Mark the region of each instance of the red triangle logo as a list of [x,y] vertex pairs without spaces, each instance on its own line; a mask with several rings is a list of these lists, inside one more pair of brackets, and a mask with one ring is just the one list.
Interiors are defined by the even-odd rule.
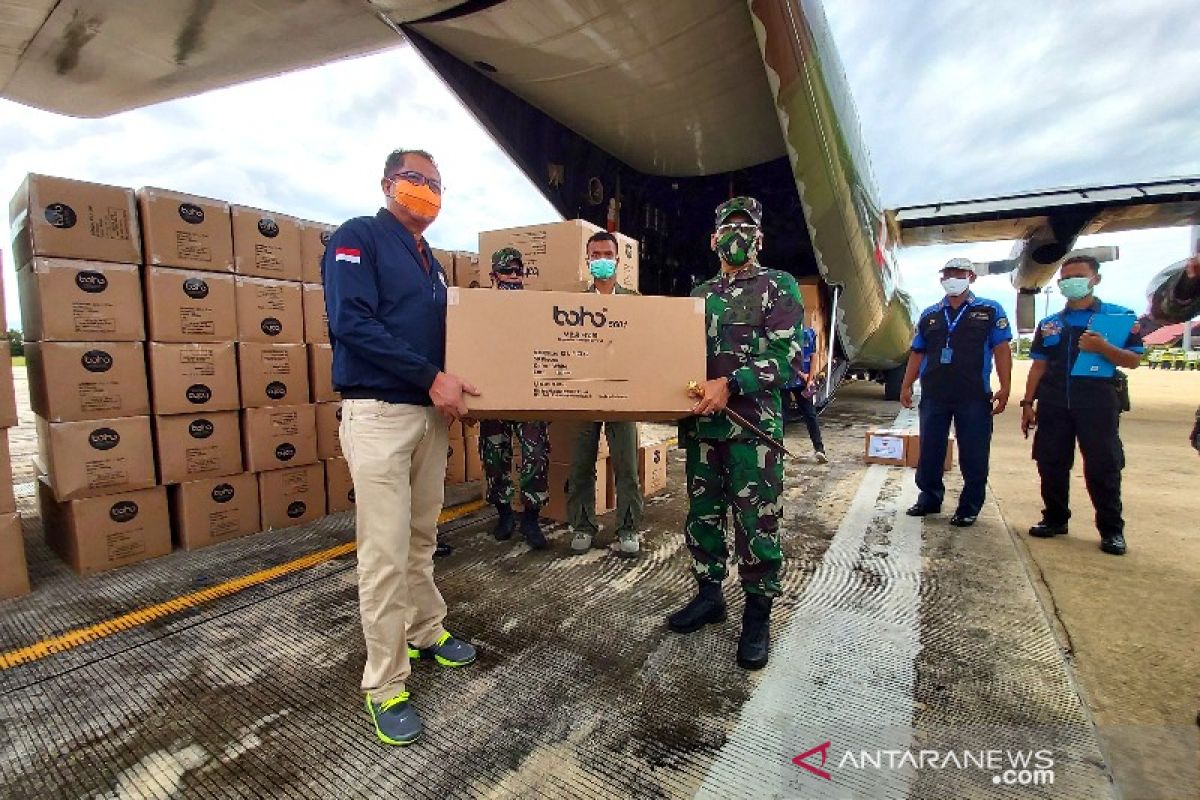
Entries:
[[[829,781],[833,778],[830,773],[820,768],[825,766],[827,760],[828,750],[831,745],[831,740],[826,742],[803,753],[793,758],[792,763],[804,769],[825,780]],[[820,767],[807,763],[806,759],[817,753],[820,753]]]

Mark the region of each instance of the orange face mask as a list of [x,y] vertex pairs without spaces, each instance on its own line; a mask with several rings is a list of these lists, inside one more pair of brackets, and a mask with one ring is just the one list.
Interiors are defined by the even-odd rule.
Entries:
[[435,219],[440,211],[441,197],[425,185],[415,185],[406,180],[397,179],[392,182],[392,189],[391,196],[394,201],[418,217],[429,220]]

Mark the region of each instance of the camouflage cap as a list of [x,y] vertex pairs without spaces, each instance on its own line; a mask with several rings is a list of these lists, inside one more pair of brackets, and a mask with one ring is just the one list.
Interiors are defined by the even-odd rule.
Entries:
[[505,247],[494,252],[491,257],[491,266],[493,271],[511,269],[513,262],[523,266],[522,256],[519,250],[513,247]]
[[715,225],[720,226],[731,216],[737,213],[743,213],[749,216],[754,225],[761,225],[762,217],[762,206],[754,197],[741,196],[732,198],[717,207],[715,213]]

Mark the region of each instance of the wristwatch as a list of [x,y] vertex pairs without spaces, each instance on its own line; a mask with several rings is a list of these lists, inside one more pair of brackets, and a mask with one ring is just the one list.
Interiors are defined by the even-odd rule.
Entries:
[[1022,399],[1019,404],[1021,408],[1032,408],[1036,402],[1033,400],[1026,400]]
[[731,395],[736,395],[740,394],[740,387],[735,375],[731,375],[726,378],[728,389]]

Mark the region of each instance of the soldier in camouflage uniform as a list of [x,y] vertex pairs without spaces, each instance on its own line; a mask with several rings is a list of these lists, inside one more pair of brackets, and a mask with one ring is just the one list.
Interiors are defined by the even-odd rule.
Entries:
[[783,441],[782,391],[798,358],[803,307],[797,283],[791,275],[759,266],[756,255],[762,241],[760,204],[754,198],[738,197],[718,206],[712,246],[721,259],[721,273],[694,289],[693,296],[704,298],[707,323],[707,379],[694,416],[681,423],[680,441],[685,450],[690,507],[684,531],[699,585],[697,597],[667,620],[674,632],[689,633],[727,618],[721,584],[727,573],[726,515],[732,510],[735,558],[746,600],[737,658],[739,666],[754,670],[766,665],[769,648],[769,618],[773,598],[780,593],[779,573],[782,560],[779,524],[782,513],[783,465],[779,453],[764,445],[723,412],[727,406],[778,441]]
[[[516,522],[512,504],[516,491],[511,475],[513,458],[513,439],[517,440],[520,448],[519,491],[523,506],[520,524],[521,533],[532,549],[543,549],[548,545],[538,523],[539,511],[548,501],[549,440],[546,422],[526,421],[484,420],[480,422],[480,451],[487,483],[487,501],[495,506],[500,518],[492,533],[498,541],[511,539]],[[519,290],[523,288],[523,266],[520,251],[509,246],[492,254],[492,286],[501,290]]]

